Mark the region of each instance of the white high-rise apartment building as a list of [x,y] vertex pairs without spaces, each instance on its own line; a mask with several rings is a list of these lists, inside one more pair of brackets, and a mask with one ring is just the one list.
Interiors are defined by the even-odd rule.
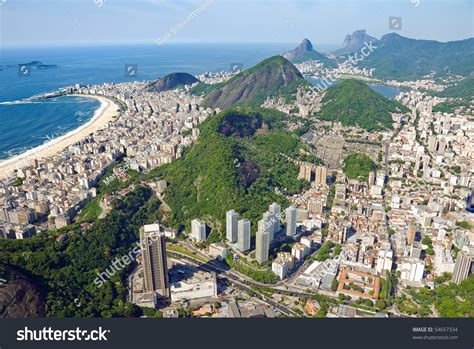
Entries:
[[226,238],[230,243],[234,243],[237,241],[238,235],[238,214],[233,210],[231,210],[226,213]]
[[245,219],[242,219],[238,221],[238,249],[243,252],[244,252],[250,249],[250,231],[251,225],[249,220]]
[[296,235],[296,217],[297,211],[295,207],[291,206],[285,210],[286,214],[286,235],[288,236],[292,236]]

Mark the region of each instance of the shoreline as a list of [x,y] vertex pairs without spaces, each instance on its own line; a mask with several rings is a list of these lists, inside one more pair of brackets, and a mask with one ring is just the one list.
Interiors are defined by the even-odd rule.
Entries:
[[6,179],[13,176],[13,171],[31,164],[36,160],[47,158],[56,155],[71,145],[91,134],[103,128],[109,121],[113,121],[119,114],[119,106],[111,100],[103,96],[97,95],[71,94],[67,96],[77,97],[92,98],[100,101],[100,107],[94,111],[94,115],[89,121],[77,128],[63,135],[53,139],[43,144],[28,150],[23,153],[8,159],[0,160],[0,179]]

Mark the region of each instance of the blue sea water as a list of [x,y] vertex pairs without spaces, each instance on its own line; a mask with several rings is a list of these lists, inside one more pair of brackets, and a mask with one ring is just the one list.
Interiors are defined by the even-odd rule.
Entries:
[[[50,100],[26,103],[11,103],[27,97],[54,91],[60,88],[78,83],[83,84],[99,84],[107,82],[123,82],[137,80],[153,80],[172,72],[187,72],[193,74],[199,74],[209,71],[229,70],[231,64],[239,63],[248,68],[262,60],[290,49],[292,45],[222,44],[182,44],[178,45],[141,45],[35,48],[3,48],[0,52],[0,159],[5,159],[72,130],[91,119],[99,104],[97,100],[73,97],[63,97]],[[47,65],[56,65],[56,68],[42,69],[30,69],[30,73],[25,76],[19,74],[18,66],[32,61],[40,61]],[[139,74],[132,78],[125,75],[125,64],[137,64]]]
[[[18,100],[36,95],[55,91],[60,88],[77,84],[99,84],[107,82],[123,82],[137,80],[153,80],[173,72],[186,72],[197,75],[207,71],[229,70],[231,64],[240,63],[245,68],[251,67],[266,58],[286,51],[293,48],[292,44],[177,44],[175,45],[140,45],[61,47],[45,48],[1,48],[0,53],[0,160],[5,159],[46,142],[50,139],[71,131],[91,119],[99,104],[97,100],[75,97],[62,97],[44,101],[17,103]],[[40,69],[31,68],[27,76],[19,74],[18,66],[32,61],[40,61],[47,65],[56,65],[56,68]],[[134,77],[126,76],[124,66],[128,64],[138,65],[138,74]]]

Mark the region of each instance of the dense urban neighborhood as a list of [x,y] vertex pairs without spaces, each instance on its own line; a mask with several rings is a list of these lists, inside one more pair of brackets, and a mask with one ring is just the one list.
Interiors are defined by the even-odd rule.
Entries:
[[[245,318],[256,317],[474,317],[474,104],[471,79],[469,97],[449,95],[461,78],[453,76],[442,79],[426,76],[410,80],[379,79],[377,69],[350,63],[330,64],[324,58],[296,61],[293,50],[285,56],[272,57],[251,68],[205,73],[192,78],[182,73],[151,81],[68,86],[59,91],[59,95],[106,98],[116,114],[108,124],[53,156],[19,162],[15,170],[4,174],[0,186],[0,294],[0,301],[31,299],[32,305],[1,307],[2,315],[71,317],[110,316]],[[315,50],[305,41],[306,56]]]

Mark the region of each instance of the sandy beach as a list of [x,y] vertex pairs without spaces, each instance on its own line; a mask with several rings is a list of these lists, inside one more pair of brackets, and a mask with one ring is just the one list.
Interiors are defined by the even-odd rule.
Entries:
[[37,147],[31,149],[17,156],[6,160],[0,161],[0,179],[5,179],[12,176],[14,170],[31,164],[36,160],[47,158],[55,155],[59,153],[69,146],[102,128],[110,121],[112,121],[119,113],[119,108],[117,104],[104,97],[92,95],[70,95],[79,97],[92,98],[99,100],[101,104],[90,121],[80,127]]

